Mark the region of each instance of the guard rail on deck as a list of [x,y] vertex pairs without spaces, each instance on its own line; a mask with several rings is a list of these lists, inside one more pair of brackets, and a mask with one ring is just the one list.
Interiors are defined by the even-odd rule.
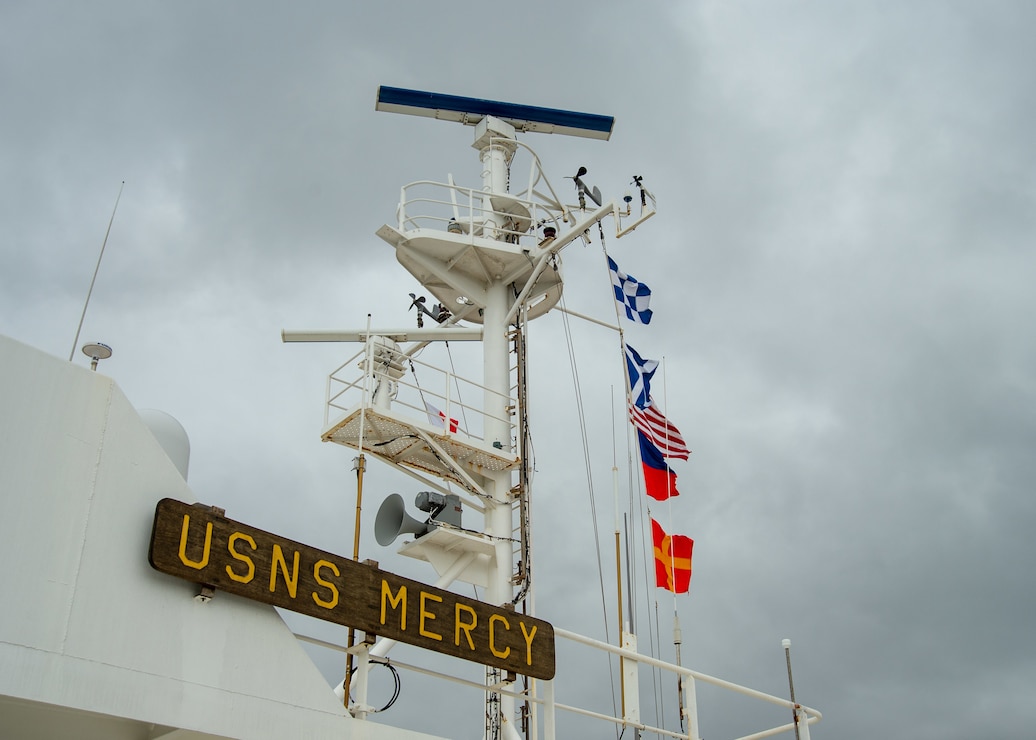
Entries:
[[[511,683],[492,687],[493,691],[512,696],[519,702],[528,702],[532,710],[528,737],[532,740],[547,740],[557,740],[556,716],[558,712],[566,712],[664,737],[700,740],[695,683],[700,682],[791,710],[797,720],[743,736],[734,740],[757,740],[795,731],[797,724],[799,740],[810,740],[810,727],[823,718],[818,710],[686,668],[555,627],[555,637],[622,657],[626,663],[649,666],[682,677],[684,731],[678,732],[561,703],[555,699],[556,686],[565,684],[573,678],[560,675],[549,681],[529,680],[529,691],[518,691],[510,688]],[[372,661],[391,664],[395,668],[416,672],[485,692],[488,688],[483,684],[434,670],[385,658],[379,658]],[[297,639],[331,650],[354,653],[361,663],[367,659],[367,646],[362,643],[351,649],[296,633]],[[370,707],[357,707],[361,712]]]

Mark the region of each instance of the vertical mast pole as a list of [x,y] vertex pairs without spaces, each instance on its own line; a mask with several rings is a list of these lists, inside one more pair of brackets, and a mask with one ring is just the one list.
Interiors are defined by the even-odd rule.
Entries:
[[[506,319],[509,307],[508,286],[495,274],[487,286],[483,320],[485,440],[505,453],[512,451],[509,398],[510,394],[509,352]],[[513,597],[512,578],[512,550],[513,520],[510,496],[511,471],[487,471],[491,500],[486,501],[484,532],[494,543],[495,556],[491,565],[486,595],[489,603],[499,605],[510,603]],[[483,190],[488,193],[507,193],[507,163],[514,146],[504,137],[489,137],[481,149]],[[510,695],[499,694],[500,723],[513,729],[514,699]],[[492,236],[503,223],[495,215],[487,213],[482,233]],[[489,725],[494,728],[498,723],[490,721]]]

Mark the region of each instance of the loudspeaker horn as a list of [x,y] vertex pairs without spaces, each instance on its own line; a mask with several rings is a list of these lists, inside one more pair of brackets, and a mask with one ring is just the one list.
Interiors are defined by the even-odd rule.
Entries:
[[429,532],[433,526],[416,519],[406,513],[402,497],[398,494],[391,494],[382,503],[376,516],[375,527],[375,537],[380,546],[390,546],[398,536],[404,533],[413,533],[415,537],[419,537]]

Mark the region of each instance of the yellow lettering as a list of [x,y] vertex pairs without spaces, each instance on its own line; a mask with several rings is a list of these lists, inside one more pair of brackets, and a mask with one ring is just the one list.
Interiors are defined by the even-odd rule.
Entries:
[[318,605],[327,609],[332,609],[337,605],[339,598],[339,593],[337,588],[334,583],[321,578],[320,569],[325,566],[331,569],[335,576],[340,576],[340,572],[336,565],[328,561],[321,559],[315,563],[313,571],[315,580],[321,585],[330,590],[331,594],[330,600],[326,601],[319,598],[315,591],[312,595],[314,602]]
[[[476,626],[477,620],[477,615],[474,609],[469,606],[457,602],[455,609],[455,644],[459,646],[461,633],[463,631],[468,643],[470,649],[474,652],[475,646],[471,634],[471,630]],[[462,609],[470,615],[471,619],[470,623],[461,621],[461,613]]]
[[532,665],[532,641],[537,631],[538,626],[533,624],[531,632],[527,632],[525,622],[519,621],[522,632],[525,637],[527,648],[527,665]]
[[254,563],[248,555],[239,553],[235,550],[235,543],[239,540],[243,540],[250,546],[253,551],[256,549],[256,544],[253,538],[245,533],[235,532],[228,538],[228,550],[232,557],[247,564],[247,570],[245,575],[240,575],[234,572],[229,565],[225,566],[226,571],[229,577],[235,581],[242,583],[249,583],[254,578],[255,568]]
[[297,590],[299,561],[299,551],[294,551],[293,566],[291,575],[289,577],[287,565],[284,555],[279,545],[274,544],[273,549],[270,580],[269,587],[269,592],[275,592],[278,566],[278,563],[284,576],[285,583],[292,600],[296,597]]
[[489,644],[491,652],[498,658],[505,659],[509,656],[511,648],[509,647],[502,651],[497,650],[495,644],[495,634],[494,623],[498,621],[503,622],[505,630],[509,630],[509,624],[506,618],[499,614],[493,614],[489,620]]
[[193,561],[188,558],[186,554],[186,546],[190,521],[190,515],[184,514],[183,523],[179,547],[179,556],[182,563],[190,567],[200,570],[206,567],[208,563],[210,551],[212,530],[212,523],[207,521],[204,549],[201,561]]
[[426,602],[430,601],[442,602],[442,598],[433,594],[430,594],[422,591],[420,594],[419,629],[419,633],[423,636],[432,638],[440,641],[443,639],[441,635],[425,630],[425,624],[426,620],[431,621],[435,619],[435,615],[425,610]]
[[386,624],[386,596],[388,602],[391,607],[401,607],[400,629],[406,631],[406,586],[401,586],[398,592],[394,597],[387,582],[383,578],[381,592],[381,625]]

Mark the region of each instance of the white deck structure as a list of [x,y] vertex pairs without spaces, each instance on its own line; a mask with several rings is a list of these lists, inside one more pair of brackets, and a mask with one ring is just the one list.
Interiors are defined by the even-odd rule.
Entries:
[[199,587],[154,571],[147,562],[148,542],[157,501],[166,496],[191,503],[196,500],[183,477],[113,380],[4,337],[0,337],[0,419],[0,594],[0,737],[33,740],[38,738],[119,739],[255,738],[418,739],[432,736],[353,720],[274,608],[223,593],[205,604],[194,599]]

